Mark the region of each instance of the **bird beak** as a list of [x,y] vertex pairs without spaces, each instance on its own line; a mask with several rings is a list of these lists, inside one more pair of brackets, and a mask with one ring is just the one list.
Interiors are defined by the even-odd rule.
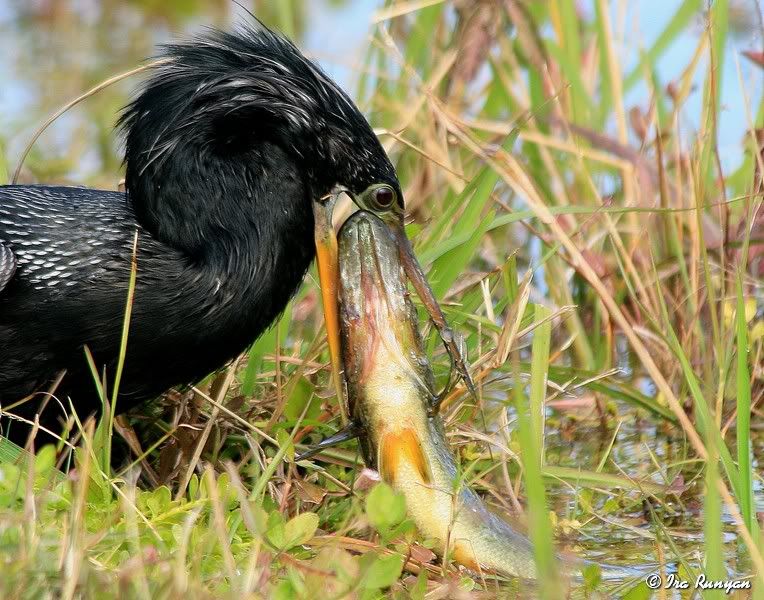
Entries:
[[330,355],[332,378],[341,409],[343,424],[347,422],[347,407],[342,376],[338,298],[339,274],[337,237],[332,222],[333,211],[340,191],[323,197],[313,202],[314,224],[314,236],[316,249],[317,263],[328,344]]
[[[333,382],[342,408],[343,422],[347,422],[347,401],[342,373],[340,331],[338,301],[339,275],[337,238],[332,221],[333,209],[342,190],[337,190],[313,203],[317,260],[330,356]],[[410,241],[405,233],[401,214],[390,213],[382,217],[388,226],[394,239],[406,275],[411,282],[424,307],[437,330],[448,353],[454,368],[463,380],[470,393],[475,394],[475,389],[469,371],[467,361],[454,333],[449,327],[444,314],[415,255]]]

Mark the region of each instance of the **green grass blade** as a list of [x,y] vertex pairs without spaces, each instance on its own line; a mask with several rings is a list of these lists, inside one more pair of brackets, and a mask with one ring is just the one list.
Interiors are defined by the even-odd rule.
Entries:
[[[581,23],[574,0],[557,0],[555,7],[559,16],[562,36],[559,49],[555,56],[571,86],[572,103],[570,116],[573,121],[580,124],[585,124],[588,119],[589,109],[591,102],[580,78],[580,64],[582,48],[581,39],[579,30]],[[553,44],[547,44],[547,50],[552,51]]]
[[544,422],[545,400],[551,338],[551,322],[549,318],[551,311],[543,305],[535,304],[535,323],[541,323],[535,328],[532,344],[532,352],[530,386],[530,415],[533,428],[533,433],[539,448],[544,449]]
[[649,480],[633,480],[621,475],[563,466],[553,465],[543,465],[542,474],[545,479],[564,481],[572,485],[593,488],[618,488],[628,490],[641,491],[650,494],[663,494],[667,493],[667,487]]
[[751,400],[751,390],[748,365],[748,353],[749,355],[747,324],[745,314],[745,302],[740,274],[737,276],[736,327],[737,354],[736,385],[737,411],[736,426],[737,456],[739,479],[739,490],[740,496],[738,500],[744,522],[753,535],[758,531],[754,506],[752,479],[751,447],[750,430]]
[[436,297],[443,297],[457,279],[465,270],[468,264],[473,258],[491,222],[495,218],[492,210],[476,227],[471,229],[472,233],[465,243],[457,247],[445,254],[434,263],[429,275],[431,285]]
[[577,57],[570,55],[568,48],[562,48],[548,40],[546,44],[546,49],[549,54],[561,67],[567,83],[569,83],[573,99],[572,118],[575,123],[580,124],[584,124],[587,122],[593,102],[587,91],[581,75],[580,65],[577,61]]
[[5,437],[0,436],[0,463],[15,463],[21,456],[27,454],[24,449]]
[[514,386],[514,401],[517,414],[517,433],[522,451],[523,473],[528,503],[529,534],[534,548],[534,557],[538,574],[540,597],[554,599],[561,597],[561,586],[558,576],[557,560],[553,542],[553,534],[548,512],[545,489],[541,471],[542,449],[536,436],[530,412],[532,404],[526,401],[520,382],[519,364],[516,355],[513,360]]
[[[716,444],[716,437],[714,432],[715,424],[709,422],[706,433],[706,446],[708,450],[708,458],[706,462],[704,506],[705,564],[704,574],[711,580],[723,580],[726,574],[723,557],[722,513],[721,500],[717,485],[719,474],[718,464],[719,460]],[[709,598],[713,600],[721,600],[725,595],[722,590],[709,590],[704,593],[704,598]]]
[[105,440],[103,450],[103,463],[101,467],[107,474],[111,474],[111,454],[114,424],[114,420],[117,410],[118,397],[126,355],[137,276],[138,231],[136,230],[134,235],[127,295],[125,306],[117,365],[114,378],[112,398],[110,407],[103,405],[104,415],[108,415],[108,419],[101,419],[98,428],[100,429],[105,421],[107,428],[101,437],[96,435],[95,440]]

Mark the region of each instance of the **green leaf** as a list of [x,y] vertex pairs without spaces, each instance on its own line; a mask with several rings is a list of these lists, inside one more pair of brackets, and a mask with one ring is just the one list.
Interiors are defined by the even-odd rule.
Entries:
[[226,472],[222,472],[217,478],[216,482],[218,490],[218,496],[226,509],[227,510],[231,509],[238,499],[238,495],[235,487],[231,483],[229,474]]
[[56,450],[54,445],[49,444],[42,447],[37,453],[35,457],[34,468],[36,475],[45,476],[49,475],[55,467],[56,459]]
[[268,529],[268,524],[269,516],[267,511],[258,503],[250,501],[249,504],[249,508],[253,518],[255,530],[261,535],[265,535]]
[[284,518],[278,511],[273,511],[268,515],[267,530],[267,538],[274,548],[283,549],[285,548],[286,536]]
[[276,438],[280,449],[285,451],[285,455],[289,458],[290,461],[294,460],[295,452],[293,440],[289,433],[283,429],[279,429],[276,433]]
[[643,580],[634,587],[630,589],[627,593],[622,596],[623,600],[650,600],[653,596],[653,590],[651,590]]
[[198,475],[195,472],[191,477],[188,484],[188,491],[187,495],[190,500],[196,500],[200,498],[200,484]]
[[315,395],[313,385],[302,376],[296,383],[284,408],[284,414],[289,420],[294,421],[300,418],[306,406],[310,403],[309,407],[305,413],[305,419],[309,420],[317,417],[321,409],[320,402]]
[[12,493],[19,488],[19,481],[22,472],[20,468],[13,464],[8,463],[0,465],[0,492]]
[[[717,482],[719,478],[719,464],[718,453],[715,446],[715,436],[713,431],[705,431],[708,456],[706,462],[704,508],[704,537],[705,553],[704,572],[710,579],[715,580],[724,579],[725,573],[723,551],[724,547],[723,543],[721,501],[717,486]],[[703,598],[720,600],[725,594],[720,590],[707,590]],[[715,427],[715,424],[707,424],[711,427]]]
[[284,530],[285,545],[284,549],[289,549],[303,544],[312,539],[318,527],[319,522],[319,518],[317,514],[309,512],[305,512],[296,516],[286,523]]
[[361,583],[362,587],[369,589],[379,589],[389,587],[399,579],[403,566],[403,556],[395,554],[381,556],[377,556],[373,554],[366,554],[362,560],[362,564],[369,563],[364,570],[364,575]]
[[366,513],[371,524],[381,533],[385,532],[405,519],[406,515],[406,509],[405,500],[402,494],[395,492],[390,486],[383,482],[381,482],[372,489],[366,500]]
[[146,506],[154,517],[162,514],[168,510],[172,501],[171,490],[165,486],[161,486],[150,493],[146,500]]
[[7,463],[13,463],[26,451],[22,448],[10,440],[4,437],[0,437],[0,462]]
[[292,600],[297,596],[296,591],[292,585],[289,580],[285,579],[280,581],[273,591],[273,596],[274,600]]
[[[561,589],[556,562],[552,531],[548,513],[546,493],[542,476],[543,448],[535,434],[533,422],[530,412],[531,406],[522,390],[522,386],[516,385],[514,389],[514,401],[517,414],[517,435],[522,448],[523,479],[525,483],[528,502],[528,518],[530,538],[533,545],[535,562],[540,583],[539,597],[544,599],[559,597]],[[516,355],[512,364],[515,381],[521,381]]]
[[575,56],[571,56],[567,48],[561,48],[550,40],[546,40],[546,47],[547,51],[561,67],[567,83],[569,82],[573,99],[572,108],[572,116],[575,123],[583,124],[587,122],[591,107],[593,103],[587,91],[581,75],[580,64]]
[[[486,217],[475,227],[470,225],[469,229],[472,233],[466,241],[443,255],[435,262],[429,275],[432,287],[436,297],[443,297],[459,276],[463,274],[468,264],[477,253],[477,249],[484,240],[484,236],[495,217],[494,211],[490,211]],[[482,205],[490,193],[489,189],[484,197],[478,204]]]
[[473,578],[466,575],[462,575],[464,576],[460,577],[458,585],[460,590],[470,592],[476,588],[476,583]]
[[544,414],[551,339],[551,322],[549,318],[552,312],[544,305],[535,304],[535,320],[538,324],[534,332],[532,344],[531,378],[530,385],[531,423],[533,427],[533,433],[539,448],[543,448],[544,430]]
[[744,522],[752,534],[756,534],[758,528],[756,522],[755,507],[752,480],[752,473],[750,429],[751,403],[751,388],[748,365],[749,347],[744,293],[740,273],[735,284],[737,297],[735,326],[737,347],[736,384],[737,411],[736,416],[736,438],[740,496],[738,500]]
[[423,569],[419,574],[417,578],[416,582],[409,590],[409,598],[412,600],[424,600],[427,590],[427,571]]

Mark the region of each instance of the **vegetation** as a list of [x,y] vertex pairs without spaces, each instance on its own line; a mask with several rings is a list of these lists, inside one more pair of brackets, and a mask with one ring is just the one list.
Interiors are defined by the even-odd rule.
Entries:
[[[762,198],[764,104],[746,82],[762,76],[763,54],[734,52],[732,38],[747,26],[764,33],[760,17],[743,2],[684,0],[631,67],[620,60],[629,30],[623,21],[645,4],[594,0],[581,9],[573,0],[484,2],[396,1],[379,8],[355,90],[399,170],[411,219],[409,233],[451,324],[464,335],[479,393],[475,400],[458,384],[443,405],[450,443],[461,457],[464,477],[499,512],[529,524],[543,584],[517,584],[461,571],[434,556],[406,519],[403,501],[365,469],[353,442],[296,465],[293,453],[340,428],[313,275],[276,325],[240,360],[189,393],[171,393],[152,408],[121,418],[74,426],[76,451],[42,447],[33,457],[5,444],[0,469],[0,595],[5,598],[69,597],[232,597],[315,598],[561,596],[560,584],[592,597],[650,598],[646,573],[751,581],[740,597],[764,598],[764,537],[761,532],[764,374],[764,213]],[[718,145],[730,88],[742,98],[741,138],[735,152]],[[560,582],[548,548],[593,560],[578,580]],[[23,175],[70,177],[75,170],[34,149]],[[664,82],[660,66],[677,42],[693,50],[678,79]],[[301,4],[287,1],[273,24],[299,32]],[[449,360],[430,331],[431,358],[443,386],[449,378]],[[114,149],[106,144],[97,182],[116,176]],[[609,581],[601,563],[634,567],[634,576]],[[113,470],[113,452],[132,448],[130,467]],[[0,178],[10,177],[14,165],[0,155]],[[104,108],[97,94],[83,105]]]

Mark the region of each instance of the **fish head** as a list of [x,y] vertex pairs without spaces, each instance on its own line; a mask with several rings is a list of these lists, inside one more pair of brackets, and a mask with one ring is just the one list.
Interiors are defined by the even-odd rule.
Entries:
[[359,404],[367,398],[369,389],[383,386],[392,394],[398,393],[408,385],[418,391],[420,405],[431,399],[433,392],[433,379],[418,327],[416,310],[411,299],[396,243],[387,225],[375,215],[365,211],[358,211],[346,221],[339,233],[338,246],[340,271],[339,284],[339,303],[342,340],[342,352],[351,414],[362,408]]

